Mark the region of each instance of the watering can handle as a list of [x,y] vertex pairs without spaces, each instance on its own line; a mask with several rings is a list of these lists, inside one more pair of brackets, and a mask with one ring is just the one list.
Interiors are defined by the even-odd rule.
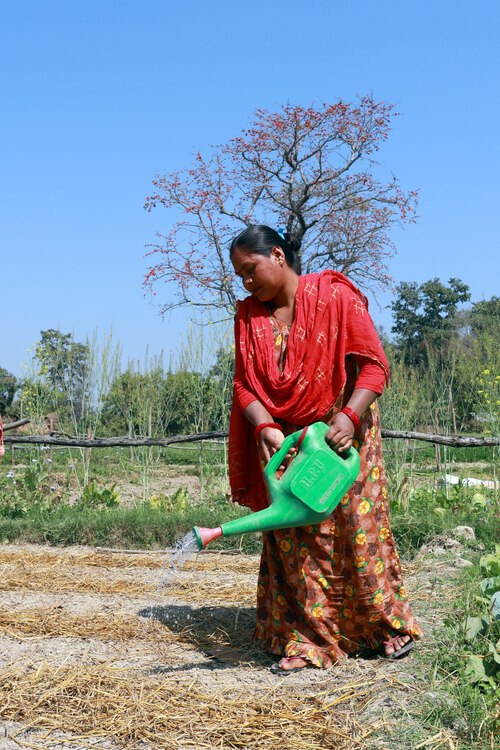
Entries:
[[303,430],[295,432],[286,437],[278,451],[270,459],[264,470],[266,475],[273,475],[280,467],[290,448],[295,447],[299,450],[308,428],[307,425]]
[[[264,469],[264,473],[268,481],[272,481],[272,478],[283,462],[288,452],[292,447],[296,447],[298,451],[306,435],[308,428],[307,426],[300,430],[295,432],[286,437],[280,448],[272,457]],[[359,453],[352,447],[347,451],[337,455],[350,467],[358,467],[359,461]],[[327,424],[324,425],[325,435],[328,429]]]

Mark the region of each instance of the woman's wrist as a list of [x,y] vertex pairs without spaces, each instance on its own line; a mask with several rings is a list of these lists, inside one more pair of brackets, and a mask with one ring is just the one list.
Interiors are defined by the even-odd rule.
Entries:
[[266,428],[270,427],[271,428],[277,429],[281,431],[282,427],[278,423],[272,422],[263,422],[255,427],[254,434],[255,440],[258,441],[260,437],[260,433]]
[[361,421],[359,415],[351,408],[346,406],[340,412],[344,414],[351,420],[354,426],[356,432],[360,429]]

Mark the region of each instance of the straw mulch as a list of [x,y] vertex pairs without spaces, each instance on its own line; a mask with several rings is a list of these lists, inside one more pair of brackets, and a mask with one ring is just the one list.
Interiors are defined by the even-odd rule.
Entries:
[[[326,671],[318,682],[306,671],[297,678],[270,680],[266,668],[270,659],[253,644],[257,558],[200,553],[180,560],[178,573],[168,567],[172,555],[127,554],[83,550],[7,549],[0,550],[0,590],[61,593],[57,605],[15,610],[15,601],[25,601],[23,593],[9,596],[12,608],[0,614],[0,634],[19,642],[33,640],[34,644],[14,649],[11,666],[0,669],[0,719],[23,725],[14,739],[21,747],[44,749],[51,746],[100,747],[104,738],[118,748],[149,750],[212,750],[217,747],[247,750],[364,750],[377,732],[391,729],[384,721],[363,720],[363,708],[393,687],[400,689],[386,671],[370,668]],[[74,653],[78,659],[77,639],[97,639],[117,646],[104,652],[114,658],[98,664],[76,661],[70,655],[60,667],[55,666],[74,645],[35,641],[59,637],[76,639]],[[34,653],[39,647],[52,663],[17,666],[15,653]],[[88,611],[80,612],[87,599],[74,603],[71,594],[88,593]],[[134,664],[134,668],[118,668],[115,655],[120,664]],[[96,595],[110,595],[110,599],[98,600]],[[127,598],[125,611],[122,595]]]
[[[0,670],[0,717],[6,721],[21,722],[33,730],[45,730],[44,740],[50,739],[50,732],[63,731],[65,735],[83,742],[98,738],[113,740],[119,745],[136,746],[143,742],[148,747],[170,750],[174,748],[208,750],[215,748],[240,748],[246,750],[335,750],[350,750],[365,746],[364,741],[379,725],[361,726],[354,718],[353,705],[365,703],[374,690],[374,683],[360,680],[348,685],[340,685],[312,696],[287,693],[281,695],[278,688],[261,693],[258,698],[228,690],[204,692],[195,680],[182,686],[176,678],[165,676],[160,680],[139,678],[137,674],[117,669],[105,664],[96,667],[53,667],[43,663],[37,668]],[[61,742],[61,736],[52,738],[54,745]]]
[[199,577],[194,574],[183,576],[178,574],[159,576],[155,583],[148,583],[135,579],[115,577],[98,577],[66,568],[63,564],[47,566],[43,564],[31,565],[20,563],[5,567],[0,583],[0,589],[5,591],[22,590],[35,592],[104,594],[109,595],[113,594],[138,595],[151,594],[156,595],[160,593],[170,597],[181,597],[184,602],[197,603],[201,601],[232,603],[245,603],[253,601],[255,594],[255,580],[233,580],[229,577],[216,579]]
[[141,594],[156,591],[156,587],[136,580],[113,578],[107,580],[103,578],[97,578],[84,573],[79,574],[70,570],[64,570],[64,565],[28,565],[23,563],[9,566],[4,571],[0,583],[0,588],[5,591],[14,590],[24,590],[38,592],[109,594]]
[[168,638],[169,642],[179,640],[180,634],[174,634],[157,620],[153,619],[146,621],[140,618],[124,615],[104,614],[98,611],[89,611],[82,615],[72,615],[58,606],[26,609],[14,611],[0,611],[0,633],[19,640],[25,635],[37,638],[66,637],[91,638],[98,638],[104,641],[119,641],[146,637],[150,638],[159,637],[163,640]]
[[167,578],[166,582],[161,582],[159,591],[171,596],[179,597],[185,602],[196,603],[209,601],[215,603],[232,603],[247,606],[255,602],[256,594],[256,580],[224,578],[200,578],[193,574],[186,577],[176,577],[171,581]]
[[191,622],[187,621],[185,613],[174,612],[167,607],[153,607],[136,617],[122,614],[104,613],[94,610],[78,615],[72,615],[59,606],[52,606],[10,611],[0,611],[0,634],[20,641],[33,639],[65,637],[78,638],[97,638],[105,642],[122,642],[128,640],[139,640],[144,647],[154,644],[155,652],[163,658],[175,658],[176,653],[163,649],[174,644],[206,651],[215,647],[239,651],[240,661],[259,663],[266,662],[266,658],[252,642],[255,616],[253,610],[241,610],[238,620],[234,615],[231,623],[226,609],[220,608],[202,608],[196,611]]
[[[150,553],[143,553],[137,554],[100,551],[84,553],[72,553],[67,550],[62,554],[44,551],[37,552],[14,549],[15,550],[0,550],[0,565],[18,562],[22,562],[30,566],[42,564],[47,565],[83,566],[128,569],[146,568],[151,570],[164,568],[168,563],[172,555],[167,549],[160,554]],[[234,573],[245,573],[252,574],[258,572],[258,559],[241,555],[228,555],[221,553],[212,553],[203,552],[190,555],[182,564],[183,570],[198,571],[230,571]]]
[[169,556],[166,551],[164,558],[159,556],[116,554],[97,552],[84,553],[78,552],[74,553],[66,549],[61,553],[43,550],[39,551],[12,549],[2,549],[0,553],[0,564],[23,562],[28,565],[37,565],[41,563],[45,565],[86,566],[123,568],[127,569],[144,568],[156,569],[162,567]]

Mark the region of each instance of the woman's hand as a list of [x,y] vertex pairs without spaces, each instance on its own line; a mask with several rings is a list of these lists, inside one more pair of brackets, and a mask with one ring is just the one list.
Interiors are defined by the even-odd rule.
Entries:
[[259,447],[267,465],[272,455],[279,450],[285,438],[282,431],[272,427],[266,427],[261,430],[259,437]]
[[341,453],[346,451],[352,446],[352,442],[355,429],[353,423],[346,414],[339,412],[333,417],[330,427],[326,435],[325,439],[336,452]]

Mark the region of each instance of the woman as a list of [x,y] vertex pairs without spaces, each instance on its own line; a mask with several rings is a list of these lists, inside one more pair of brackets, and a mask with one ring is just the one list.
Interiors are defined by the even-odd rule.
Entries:
[[235,326],[236,374],[230,429],[229,462],[233,499],[257,511],[268,505],[261,468],[280,447],[286,435],[308,424],[324,420],[330,427],[325,439],[340,453],[354,445],[360,451],[361,469],[356,482],[332,515],[318,526],[264,532],[258,588],[257,620],[255,638],[265,649],[283,658],[270,669],[280,675],[310,666],[325,668],[350,654],[371,650],[392,659],[407,654],[421,634],[408,603],[401,577],[399,559],[389,524],[386,480],[383,464],[378,412],[375,402],[389,377],[387,360],[367,309],[366,297],[343,275],[333,271],[298,276],[294,268],[295,254],[292,242],[267,226],[250,226],[234,239],[229,252],[233,266],[250,296],[238,304]]

